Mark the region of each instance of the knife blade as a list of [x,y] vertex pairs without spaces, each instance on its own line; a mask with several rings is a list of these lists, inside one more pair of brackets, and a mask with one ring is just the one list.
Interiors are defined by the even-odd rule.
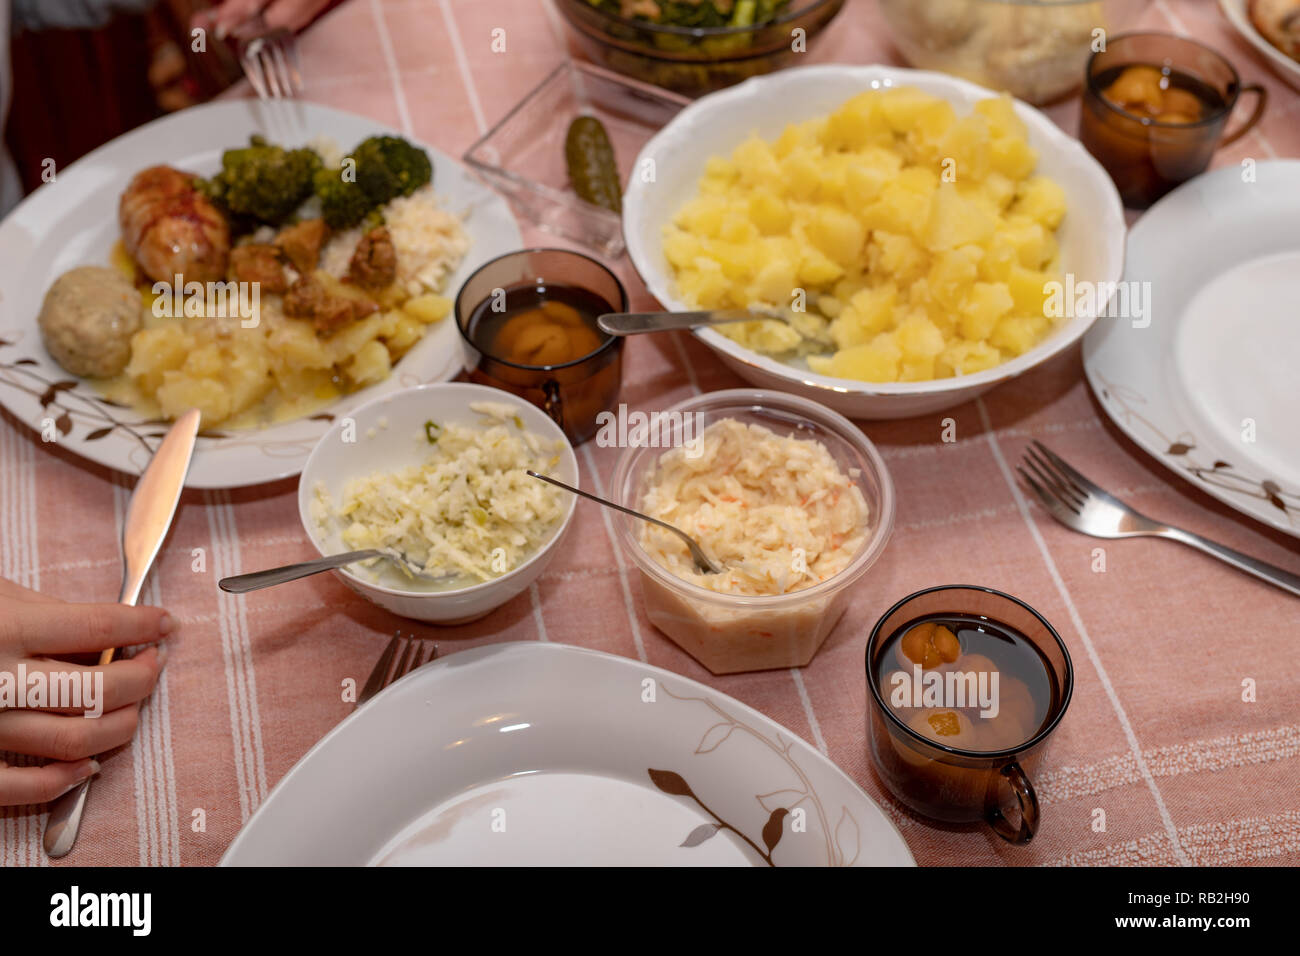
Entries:
[[[118,602],[130,606],[137,604],[145,580],[170,529],[186,479],[199,429],[200,411],[191,409],[179,417],[164,437],[136,485],[127,508],[122,535],[123,578]],[[52,803],[44,832],[44,848],[49,858],[60,858],[70,852],[76,840],[92,778],[88,778]],[[116,650],[111,648],[102,652],[98,666],[104,667],[113,660]]]

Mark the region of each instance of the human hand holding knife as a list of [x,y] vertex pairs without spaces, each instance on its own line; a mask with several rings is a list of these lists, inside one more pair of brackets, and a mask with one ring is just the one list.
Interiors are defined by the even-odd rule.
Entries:
[[[147,575],[171,526],[190,464],[200,423],[200,412],[192,409],[181,416],[163,439],[136,486],[127,509],[122,538],[123,574],[119,603],[135,606]],[[60,858],[70,852],[76,840],[92,778],[88,778],[52,803],[44,835],[44,849],[50,858]],[[111,648],[101,654],[99,666],[103,667],[112,660],[116,651]]]

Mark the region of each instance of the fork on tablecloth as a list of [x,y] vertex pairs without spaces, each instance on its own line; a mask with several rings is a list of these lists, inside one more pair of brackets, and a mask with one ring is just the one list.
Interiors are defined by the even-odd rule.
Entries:
[[1077,531],[1100,538],[1150,536],[1166,538],[1186,544],[1300,597],[1300,577],[1289,572],[1182,529],[1156,522],[1116,499],[1035,439],[1027,449],[1017,470],[1047,511],[1061,523]]
[[381,690],[405,676],[415,669],[436,659],[438,652],[437,643],[421,638],[403,638],[399,631],[389,643],[371,673],[359,695],[356,706],[363,704]]

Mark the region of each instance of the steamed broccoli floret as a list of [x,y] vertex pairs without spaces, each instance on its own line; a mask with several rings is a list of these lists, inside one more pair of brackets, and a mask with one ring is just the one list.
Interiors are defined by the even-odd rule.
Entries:
[[323,218],[332,229],[350,228],[372,216],[382,221],[377,208],[399,195],[409,195],[432,180],[432,164],[425,151],[398,137],[376,136],[363,140],[338,169],[320,169],[314,176],[314,190],[321,203]]
[[357,225],[374,209],[374,204],[358,182],[345,180],[342,169],[322,168],[316,172],[313,182],[315,194],[320,200],[322,217],[328,226],[334,229],[345,229]]
[[432,163],[425,151],[401,138],[392,136],[373,136],[360,143],[353,152],[352,158],[356,161],[357,181],[375,205],[380,205],[400,195],[408,196],[432,180]]
[[236,217],[248,217],[264,223],[278,224],[287,219],[312,192],[314,175],[322,166],[317,152],[307,148],[287,150],[282,147],[267,143],[262,137],[253,136],[249,146],[225,151],[222,158],[222,170],[205,185],[205,192]]

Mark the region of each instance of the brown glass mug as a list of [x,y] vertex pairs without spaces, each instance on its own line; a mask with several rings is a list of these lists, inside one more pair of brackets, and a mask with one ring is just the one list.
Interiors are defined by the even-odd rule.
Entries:
[[[1073,690],[1073,670],[1068,650],[1054,628],[1027,604],[1002,592],[978,586],[955,585],[929,588],[907,596],[885,612],[868,637],[865,661],[869,694],[867,732],[873,765],[880,780],[898,800],[921,815],[949,823],[987,822],[1002,839],[1018,844],[1030,841],[1039,828],[1039,804],[1030,778],[1041,762],[1047,741],[1067,709]],[[927,615],[956,614],[982,617],[1019,632],[1041,652],[1053,684],[1055,703],[1038,731],[1016,746],[996,751],[964,750],[935,742],[911,729],[886,702],[877,681],[879,659],[889,638],[902,626]],[[1019,810],[1019,822],[1014,824],[1008,814]]]
[[599,332],[601,344],[588,354],[562,364],[544,366],[520,364],[486,352],[471,334],[470,321],[485,301],[520,286],[544,288],[547,282],[582,288],[607,304],[609,312],[627,312],[628,298],[621,281],[604,265],[581,253],[551,248],[535,248],[509,253],[488,261],[467,279],[456,298],[455,313],[462,340],[466,374],[471,381],[513,393],[544,410],[576,445],[588,439],[598,431],[597,416],[614,408],[621,385],[622,338]]
[[[1108,39],[1104,50],[1093,53],[1087,65],[1080,123],[1080,141],[1111,175],[1126,206],[1143,210],[1177,186],[1206,171],[1216,150],[1239,139],[1259,122],[1267,103],[1267,91],[1258,84],[1242,85],[1237,71],[1221,54],[1198,42],[1164,32],[1127,33]],[[1204,84],[1222,100],[1222,106],[1193,123],[1170,123],[1132,113],[1105,97],[1103,79],[1128,66],[1147,66],[1180,72]],[[1226,126],[1243,92],[1256,94],[1254,113],[1237,129],[1225,135]]]

